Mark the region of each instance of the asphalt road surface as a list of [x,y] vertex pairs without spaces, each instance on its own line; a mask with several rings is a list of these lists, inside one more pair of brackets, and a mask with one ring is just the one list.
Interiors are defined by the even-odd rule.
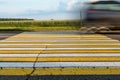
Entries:
[[116,80],[120,80],[120,76],[118,75],[73,75],[75,76],[71,75],[63,75],[65,76],[60,75],[58,76],[35,76],[29,77],[29,79],[28,78],[27,76],[0,76],[0,80]]
[[[1,31],[0,34],[0,40],[5,39],[9,37],[13,36],[17,34],[21,33],[23,32],[13,31]],[[44,33],[51,34],[83,34],[85,33],[78,32],[74,31],[76,32],[38,32],[41,34],[46,34]],[[105,35],[111,38],[115,39],[120,40],[120,34],[102,34]],[[31,31],[31,33],[32,33],[32,32]],[[35,33],[35,32],[34,31],[34,33]],[[36,33],[37,33],[37,32],[36,31]]]
[[[0,45],[0,61],[1,59],[0,66],[0,80],[120,80],[120,75],[119,77],[120,71],[120,44],[119,39],[120,41],[120,34],[85,34],[78,32],[22,32],[0,32],[0,40],[1,38]],[[55,75],[57,76],[52,76]]]
[[22,32],[15,32],[17,31],[10,32],[12,31],[0,31],[0,40],[2,40],[15,35],[20,33]]
[[104,34],[107,36],[114,39],[120,40],[120,34]]

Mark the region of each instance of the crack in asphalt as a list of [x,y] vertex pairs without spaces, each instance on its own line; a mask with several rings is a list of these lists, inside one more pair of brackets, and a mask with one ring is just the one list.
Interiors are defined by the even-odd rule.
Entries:
[[26,74],[28,73],[23,69],[25,68],[21,68],[22,71]]
[[35,61],[34,62],[32,69],[33,67],[33,69],[31,73],[26,76],[28,77],[24,80],[29,80],[32,74],[36,71],[36,67],[35,66],[38,60],[40,54],[47,49],[47,45],[44,50],[43,50],[39,53],[38,54]]

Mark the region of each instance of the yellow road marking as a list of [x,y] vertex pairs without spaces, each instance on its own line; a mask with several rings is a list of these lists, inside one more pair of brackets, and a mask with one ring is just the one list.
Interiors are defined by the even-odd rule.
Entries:
[[[31,73],[31,76],[38,75],[119,75],[120,73],[120,68],[36,68],[36,69],[32,75]],[[18,75],[20,75],[18,76],[23,75],[29,75],[33,70],[33,68],[2,68],[4,69],[0,69],[0,75],[6,75],[10,76],[15,75],[13,76]]]
[[8,39],[13,38],[29,38],[33,37],[34,38],[38,38],[43,39],[41,38],[46,39],[50,39],[48,38],[52,39],[55,38],[55,39],[59,38],[57,39],[63,38],[68,39],[66,38],[70,39],[74,38],[73,39],[75,38],[77,39],[84,38],[91,38],[89,39],[94,38],[105,38],[109,39],[107,38],[111,39],[111,38],[104,36],[93,36],[95,37],[91,36],[81,36],[83,37],[79,36],[80,37],[73,36],[73,38],[70,34],[70,36],[66,36],[65,38],[65,36],[61,36],[61,38],[59,35],[54,37],[48,36],[49,37],[43,36],[41,36],[37,35],[39,36],[13,36],[8,38]]
[[0,48],[45,48],[47,46],[47,48],[120,48],[120,45],[71,45],[73,46],[69,45],[60,45],[58,46],[54,45],[56,46],[52,45],[44,45],[45,46],[41,45],[22,45],[24,46],[20,45],[22,46],[17,45],[11,46],[13,45],[9,46],[5,45],[7,46],[0,46]]
[[19,51],[21,50],[16,51],[8,50],[2,50],[1,49],[0,54],[36,54],[41,53],[42,50],[36,51],[27,50]]
[[17,50],[0,50],[0,54],[34,54],[43,53],[50,54],[54,54],[59,53],[57,54],[65,53],[63,54],[68,53],[68,54],[73,53],[109,53],[107,54],[114,53],[120,53],[120,50],[60,50],[62,51],[58,50],[49,50],[45,51],[39,50],[21,50],[23,51],[19,50],[15,51]]
[[[0,46],[0,48],[45,48],[47,46],[43,45],[45,46],[40,45],[42,46],[38,46],[30,45],[32,46],[28,45],[29,46],[22,45],[24,46]],[[116,47],[117,47],[117,46],[116,45]]]
[[[39,51],[35,50],[25,50],[19,51],[21,50],[14,51],[16,50],[12,51],[14,50],[2,50],[1,49],[0,54],[36,54],[41,53],[39,52],[49,54],[59,53],[57,54],[61,53],[65,53],[63,54],[68,53],[68,54],[73,53],[120,53],[120,50],[61,50],[63,51],[55,50],[51,50],[47,51],[37,50]],[[42,51],[43,52],[41,52],[41,51]]]
[[117,44],[115,45],[120,44],[120,42],[7,42],[3,41],[5,42],[0,42],[0,44],[86,44],[90,45],[95,44],[102,44],[100,45],[105,44],[107,44],[105,45],[110,44]]
[[69,46],[71,45],[67,46],[63,45],[65,46],[57,46],[49,45],[51,46],[47,46],[47,48],[120,48],[120,45],[85,45],[79,46],[81,45],[77,46]]
[[98,37],[92,38],[93,37],[89,38],[55,38],[57,37],[53,38],[42,38],[44,37],[37,38],[39,37],[34,38],[30,37],[32,38],[25,37],[21,38],[17,37],[19,38],[9,38],[5,40],[24,40],[22,39],[26,40],[30,40],[28,39],[33,40],[37,40],[35,39],[42,40],[70,40],[68,39],[73,40],[113,40],[115,39],[107,38],[96,38]]
[[6,40],[10,41],[8,40],[27,40],[31,39],[35,40],[33,39],[37,40],[35,39],[41,40],[45,40],[52,39],[50,40],[61,39],[66,39],[66,40],[68,39],[75,40],[73,39],[77,40],[82,39],[86,39],[91,40],[89,39],[94,40],[110,40],[112,39],[108,37],[103,35],[97,34],[88,34],[84,35],[74,34],[67,35],[69,34],[30,34],[22,33],[17,35],[16,35],[6,39]]
[[[68,61],[73,62],[90,62],[88,61],[92,62],[96,61],[100,62],[104,61],[105,62],[115,62],[120,61],[120,57],[112,57],[114,56],[110,57],[61,57],[57,56],[59,57],[42,57],[38,58],[37,62],[38,61],[39,62],[70,62]],[[18,57],[16,58],[12,57],[8,57],[10,58],[0,58],[0,61],[13,61],[20,62],[18,61],[23,62],[32,62],[36,61],[36,59],[36,57],[32,58],[26,58],[20,57],[22,58]]]
[[[103,75],[107,74],[105,75],[114,74],[120,74],[120,69],[118,68],[112,68],[108,69],[104,68],[94,68],[96,69],[92,68],[49,68],[47,69],[37,69],[35,73],[33,75],[41,74],[42,75]],[[119,70],[118,72],[116,71]]]
[[6,39],[6,40],[19,39],[32,39],[30,38],[35,39],[93,39],[91,38],[96,39],[112,39],[108,37],[42,37],[38,36],[34,37],[30,37],[24,36],[26,37],[11,37]]
[[53,53],[75,53],[73,52],[78,53],[120,53],[120,50],[96,50],[92,49],[94,50],[60,50],[62,51],[58,50],[51,50],[43,51],[43,53],[48,53],[46,54]]
[[28,34],[22,33],[24,34],[19,34],[12,37],[27,37],[25,36],[29,37],[33,36],[34,37],[39,37],[37,36],[42,37],[47,37],[45,36],[50,37],[108,37],[103,35],[97,34],[87,34],[83,35],[75,34],[67,34],[69,35],[65,34]]

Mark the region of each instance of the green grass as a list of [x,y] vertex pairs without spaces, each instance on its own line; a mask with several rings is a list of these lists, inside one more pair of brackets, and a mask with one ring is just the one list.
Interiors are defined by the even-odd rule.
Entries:
[[3,31],[49,31],[64,30],[78,30],[80,27],[80,21],[78,20],[54,20],[42,21],[38,20],[40,21],[0,21],[0,30]]
[[69,30],[79,30],[79,28],[77,27],[69,27],[66,26],[62,27],[3,27],[5,28],[1,27],[0,26],[0,31],[56,31]]

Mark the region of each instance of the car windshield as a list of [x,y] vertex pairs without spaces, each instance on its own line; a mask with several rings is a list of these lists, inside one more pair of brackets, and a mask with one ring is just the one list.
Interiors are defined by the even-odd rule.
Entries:
[[107,10],[120,10],[120,4],[94,4],[93,5],[92,4],[90,8],[92,9],[96,9]]

